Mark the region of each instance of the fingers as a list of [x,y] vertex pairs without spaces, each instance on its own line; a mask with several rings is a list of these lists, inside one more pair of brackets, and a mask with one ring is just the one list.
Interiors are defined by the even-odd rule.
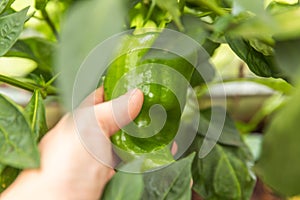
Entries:
[[100,87],[99,88],[95,90],[94,95],[94,103],[95,105],[103,102],[104,100],[104,87],[102,86]]
[[176,142],[174,141],[171,148],[171,152],[173,156],[177,153],[178,149],[178,146]]
[[129,123],[136,118],[140,111],[142,107],[144,98],[143,99],[143,95],[142,90],[136,89],[131,91],[130,91],[114,100],[95,105],[95,111],[97,120],[99,124],[104,132],[108,137],[119,130],[121,128]]
[[92,106],[103,102],[104,100],[104,90],[103,86],[102,86],[98,88],[84,99],[84,100],[80,105],[79,107],[83,108],[84,107]]
[[[111,142],[109,139],[110,136],[117,131],[122,127],[130,122],[137,116],[139,112],[142,107],[143,101],[143,93],[138,89],[127,93],[114,100],[90,106],[92,101],[94,103],[101,102],[103,99],[103,88],[99,88],[99,90],[95,91],[94,94],[90,95],[89,96],[84,103],[84,105],[90,105],[88,106],[84,106],[77,109],[73,112],[73,116],[74,124],[80,139],[82,143],[91,155],[99,161],[108,166],[114,167],[118,164],[118,160],[111,148]],[[100,97],[92,97],[96,95],[100,95]]]

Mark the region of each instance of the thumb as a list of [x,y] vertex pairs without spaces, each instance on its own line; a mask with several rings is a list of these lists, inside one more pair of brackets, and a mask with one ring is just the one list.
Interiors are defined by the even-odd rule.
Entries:
[[142,107],[144,98],[142,91],[138,89],[134,89],[119,97],[111,101],[110,101],[95,105],[95,111],[97,120],[102,129],[107,136],[111,136],[121,128],[129,123],[136,118],[140,111]]

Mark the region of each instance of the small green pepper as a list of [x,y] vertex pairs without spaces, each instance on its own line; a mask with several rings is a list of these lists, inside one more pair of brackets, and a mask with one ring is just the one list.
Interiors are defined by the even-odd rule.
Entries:
[[[144,102],[141,110],[134,122],[138,128],[138,134],[143,136],[148,134],[144,132],[150,129],[144,129],[154,121],[159,121],[162,117],[154,113],[151,120],[149,114],[151,107],[158,104],[164,107],[167,117],[164,126],[159,130],[151,130],[157,133],[149,137],[139,137],[139,135],[133,135],[123,130],[121,130],[111,137],[112,143],[127,153],[116,151],[123,161],[127,161],[136,155],[147,153],[153,153],[150,159],[150,166],[154,166],[167,163],[173,160],[169,147],[177,132],[179,127],[181,115],[183,109],[181,105],[185,104],[187,88],[187,84],[191,77],[195,68],[185,59],[164,49],[153,49],[151,46],[159,36],[159,32],[150,32],[136,35],[131,34],[125,36],[119,51],[126,50],[126,53],[117,57],[108,67],[104,82],[105,100],[110,100],[119,96],[131,89],[136,88],[140,88],[144,94]],[[164,65],[174,70],[187,81],[185,82],[177,80],[169,70],[163,70]],[[171,85],[176,88],[177,94],[168,87]],[[115,92],[117,85],[119,89]],[[133,156],[124,155],[128,153]],[[118,83],[120,80],[122,83]]]

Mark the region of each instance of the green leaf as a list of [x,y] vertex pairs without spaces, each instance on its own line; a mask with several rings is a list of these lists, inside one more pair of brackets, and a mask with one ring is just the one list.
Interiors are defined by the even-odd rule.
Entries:
[[[196,41],[207,51],[207,56],[212,54],[214,51],[219,45],[220,44],[215,43],[208,39],[209,33],[204,22],[202,21],[197,17],[190,15],[183,15],[182,17],[182,21],[185,30],[184,33],[195,40]],[[192,87],[194,87],[210,81],[214,78],[215,74],[215,70],[214,69],[209,62],[206,63],[202,62],[209,59],[204,59],[200,55],[199,57],[199,63],[197,67],[198,68],[205,68],[205,77],[202,77],[199,72],[195,70],[192,76],[190,83]],[[168,24],[167,28],[176,30],[177,29],[175,25],[175,23],[171,23],[169,24]]]
[[272,89],[284,94],[291,94],[293,91],[293,86],[284,80],[283,79],[267,78],[259,77],[261,78],[256,77],[252,78],[251,77],[247,78],[244,78],[241,80],[246,81],[250,81],[264,85]]
[[290,9],[292,9],[298,7],[299,5],[298,3],[290,4],[287,2],[281,2],[274,1],[270,2],[266,9],[268,11],[272,14],[276,14],[285,12],[289,10]]
[[260,159],[256,167],[259,175],[263,178],[264,182],[280,193],[287,196],[300,195],[300,176],[299,172],[300,164],[300,148],[299,144],[300,138],[299,130],[300,108],[300,88],[297,86],[297,91],[280,111],[276,114],[269,125],[264,137],[262,150]]
[[[192,168],[193,178],[194,183],[193,188],[200,196],[207,200],[219,199],[226,200],[248,200],[252,193],[255,183],[255,178],[250,167],[253,163],[253,159],[249,150],[245,144],[242,146],[230,146],[217,144],[208,155],[201,159],[199,157],[195,157]],[[199,151],[204,139],[201,135],[197,135],[188,152]]]
[[249,134],[244,137],[245,142],[249,148],[253,156],[255,161],[256,161],[260,158],[262,146],[263,136],[262,134]]
[[6,166],[5,165],[0,163],[0,175],[2,173]]
[[2,95],[0,95],[0,163],[20,168],[34,168],[39,166],[39,153],[36,142],[35,143],[35,138],[25,117],[20,107]]
[[220,43],[215,42],[213,41],[208,38],[207,39],[202,46],[207,52],[210,56],[212,56],[217,48],[220,46]]
[[187,157],[173,163],[168,166],[157,171],[151,172],[144,174],[144,180],[145,188],[142,199],[155,199],[159,200],[162,199],[166,200],[170,199],[171,200],[175,199],[182,200],[191,199],[191,191],[190,186],[191,178],[191,165],[195,154],[193,153]]
[[35,7],[37,10],[41,10],[45,9],[46,6],[48,2],[48,0],[35,0]]
[[[207,84],[208,82],[212,81],[215,75],[215,70],[212,65],[208,62],[200,62],[196,67],[197,70],[194,70],[190,81],[190,85],[193,87],[198,86],[203,84]],[[199,71],[202,72],[204,72],[204,74],[199,73]]]
[[292,40],[282,41],[276,43],[275,50],[275,57],[281,70],[285,72],[294,82],[298,81],[300,69],[300,52],[299,47],[300,43],[300,39],[296,39]]
[[42,38],[38,38],[34,37],[35,38],[28,38],[20,40],[17,41],[13,46],[5,55],[6,56],[19,57],[28,58],[33,60],[38,63],[38,67],[31,73],[37,74],[38,76],[42,75],[46,80],[50,80],[53,76],[54,72],[53,65],[53,60],[54,54],[56,51],[56,45],[52,42],[49,41]]
[[227,14],[227,13],[221,6],[217,0],[213,0],[209,1],[205,0],[185,0],[187,3],[194,4],[195,7],[201,11],[207,12],[207,11],[211,12],[211,11],[215,14],[220,15],[218,16],[223,16]]
[[126,1],[125,5],[128,6],[128,9],[132,9],[135,5],[142,1],[143,0],[126,0]]
[[[234,121],[227,115],[226,114],[225,122],[222,129],[222,132],[217,142],[226,145],[239,146],[243,145],[243,143],[240,134],[235,126]],[[212,130],[217,129],[222,125],[218,124],[219,122],[223,120],[218,120],[217,118],[213,119],[211,119],[211,108],[203,110],[200,111],[200,119],[199,123],[198,132],[200,135],[205,136],[210,125]],[[216,112],[224,113],[223,108],[219,107],[215,107]],[[207,135],[206,137],[210,139],[214,139]],[[221,113],[220,116],[222,116]]]
[[28,10],[28,7],[24,9],[15,13],[1,17],[0,20],[0,56],[4,55],[13,45],[16,41],[23,29],[23,26],[26,19],[26,14]]
[[286,97],[279,93],[277,93],[273,95],[265,100],[262,105],[260,109],[257,111],[255,113],[248,122],[236,122],[236,124],[239,129],[242,133],[250,133],[254,131],[259,125],[265,119],[270,116],[282,107],[286,102]]
[[[207,38],[209,34],[209,33],[206,26],[207,26],[201,19],[195,16],[187,14],[184,14],[181,19],[185,30],[184,33],[195,40],[201,45],[204,44],[204,43]],[[173,22],[172,22],[168,24],[167,28],[176,30],[176,24]]]
[[10,8],[11,4],[16,0],[0,0],[0,14],[3,15],[4,15],[11,12],[13,10]]
[[270,88],[282,94],[287,95],[293,93],[294,89],[294,88],[291,84],[284,80],[279,78],[275,78],[269,77],[268,78],[262,77],[252,77],[248,76],[250,77],[234,78],[226,80],[226,82],[252,82],[260,84]]
[[274,37],[275,38],[279,40],[286,40],[299,38],[300,34],[300,24],[298,19],[300,14],[300,8],[299,3],[298,5],[289,9],[284,12],[280,12],[279,14],[275,14],[274,16],[274,20],[278,27],[279,28],[275,30]]
[[9,7],[7,8],[6,8],[0,16],[0,18],[8,15],[16,13],[16,12],[13,8]]
[[173,19],[179,30],[182,31],[184,30],[184,28],[181,22],[180,17],[181,13],[179,9],[179,5],[177,0],[155,0],[156,5],[163,10],[169,12]]
[[265,11],[264,10],[264,2],[260,0],[255,0],[251,1],[245,0],[233,0],[233,8],[232,12],[235,14],[237,14],[243,11],[254,12],[252,13],[263,15]]
[[216,167],[215,172],[213,179],[213,186],[215,193],[221,196],[225,199],[240,199],[241,197],[241,188],[234,170],[227,156],[219,146],[220,155],[221,154],[219,162],[218,162]]
[[[269,10],[264,14],[260,16],[254,15],[256,16],[248,16],[241,20],[241,19],[230,25],[234,25],[229,29],[226,30],[231,33],[236,34],[236,36],[242,36],[246,38],[258,38],[271,37],[276,40],[287,40],[292,39],[299,38],[300,34],[300,24],[298,19],[300,14],[300,8],[298,4],[293,5],[287,5],[278,7],[274,10]],[[239,17],[235,18],[238,19]]]
[[267,56],[260,52],[250,45],[250,42],[242,38],[230,36],[227,35],[226,40],[231,48],[242,60],[246,62],[251,71],[255,73],[256,75],[264,77],[277,77],[286,78],[275,62],[275,60],[274,55],[269,55]]
[[221,5],[226,8],[227,7],[232,7],[233,3],[233,0],[219,0],[218,3],[219,1],[219,5]]
[[30,123],[31,129],[35,135],[36,142],[37,141],[39,141],[43,135],[47,132],[48,128],[47,128],[45,112],[45,108],[42,96],[39,90],[36,90],[33,94],[33,95],[31,99],[25,108],[24,113],[28,118]]
[[10,1],[11,0],[0,0],[0,14],[7,8],[8,4]]
[[20,171],[21,170],[11,167],[7,166],[9,167],[4,167],[3,172],[2,170],[2,174],[0,169],[0,193],[4,191],[16,178],[18,175]]
[[[77,105],[89,94],[95,89],[100,78],[101,74],[97,77],[90,74],[86,76],[90,78],[84,80],[85,89],[83,89],[82,96],[72,100],[73,90],[76,75],[82,63],[91,50],[103,41],[114,34],[118,33],[122,30],[124,22],[124,13],[123,0],[114,0],[106,1],[93,0],[89,1],[81,1],[76,4],[70,9],[62,27],[61,42],[59,50],[56,57],[56,62],[55,64],[57,72],[62,72],[58,80],[62,89],[62,95],[66,108],[70,109],[72,105]],[[112,10],[114,15],[114,23],[107,19],[107,16],[112,16]],[[97,70],[95,74],[99,73]]]
[[111,199],[118,200],[140,200],[142,195],[144,185],[143,180],[143,178],[141,174],[135,174],[127,173],[120,171],[113,176],[113,177],[107,185],[101,198],[103,200],[113,200]]
[[229,31],[235,19],[232,15],[224,15],[226,16],[222,16],[215,19],[213,23],[213,27],[214,31],[211,37],[213,39],[211,40],[217,41],[221,43],[224,43],[224,34],[227,33],[228,29]]

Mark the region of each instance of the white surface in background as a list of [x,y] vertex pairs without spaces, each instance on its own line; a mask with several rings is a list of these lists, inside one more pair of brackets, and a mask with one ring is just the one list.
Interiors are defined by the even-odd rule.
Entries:
[[13,87],[5,85],[0,85],[0,94],[4,95],[4,96],[8,97],[16,103],[20,105],[26,105],[29,101],[31,97],[31,93],[27,91]]
[[224,93],[223,90],[225,90],[226,97],[227,96],[243,96],[262,95],[269,95],[274,94],[274,90],[273,90],[266,86],[253,82],[248,81],[244,81],[242,82],[230,82],[217,85],[214,85],[210,87],[210,95],[213,96],[218,96],[223,93]]

